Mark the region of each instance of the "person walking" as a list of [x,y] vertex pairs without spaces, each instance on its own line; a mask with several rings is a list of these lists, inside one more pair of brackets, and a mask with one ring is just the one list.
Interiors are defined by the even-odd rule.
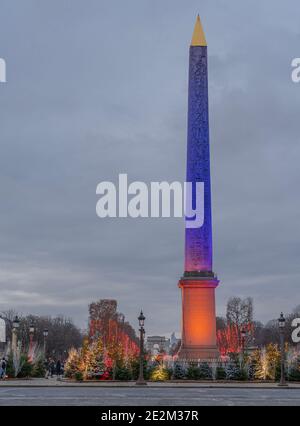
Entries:
[[5,357],[3,357],[1,361],[0,370],[0,379],[5,379],[6,375],[6,369],[7,363]]
[[52,358],[50,361],[49,367],[50,377],[52,378],[55,373],[55,362]]
[[61,378],[61,362],[58,358],[56,365],[56,370],[57,380],[60,380]]
[[45,378],[48,379],[49,375],[49,360],[47,359],[45,359],[44,364],[45,374]]

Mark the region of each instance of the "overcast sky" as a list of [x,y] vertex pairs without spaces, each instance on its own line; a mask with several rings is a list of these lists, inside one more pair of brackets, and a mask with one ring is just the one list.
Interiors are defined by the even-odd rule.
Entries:
[[14,308],[25,314],[64,314],[72,317],[79,326],[86,326],[89,302],[101,298],[116,298],[119,308],[134,326],[141,306],[146,314],[146,332],[158,334],[179,332],[181,303],[177,282],[183,272],[184,224],[182,219],[99,219],[95,214],[97,184],[104,180],[117,181],[118,173],[128,173],[130,181],[185,180],[188,50],[196,15],[200,14],[208,42],[214,254],[214,268],[221,282],[216,292],[218,315],[224,315],[227,299],[232,296],[254,297],[256,319],[264,321],[290,311],[300,302],[300,235],[299,164],[300,85],[291,81],[291,59],[300,56],[299,0],[201,0],[129,0],[0,0],[0,56],[7,62],[7,84],[0,84],[0,198],[0,310]]

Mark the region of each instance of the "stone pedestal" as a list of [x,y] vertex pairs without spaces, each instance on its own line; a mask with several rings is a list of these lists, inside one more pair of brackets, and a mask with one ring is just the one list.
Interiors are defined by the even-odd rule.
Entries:
[[211,276],[197,277],[182,277],[177,285],[181,288],[182,298],[182,341],[178,356],[180,360],[215,360],[219,358],[219,354],[216,342],[216,327],[215,304],[215,289],[220,281],[212,274]]

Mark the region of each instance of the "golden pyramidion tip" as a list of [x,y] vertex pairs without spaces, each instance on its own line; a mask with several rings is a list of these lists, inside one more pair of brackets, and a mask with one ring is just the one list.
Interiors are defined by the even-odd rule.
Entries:
[[203,29],[200,18],[200,17],[198,14],[196,21],[192,38],[191,45],[192,46],[207,46],[205,35]]

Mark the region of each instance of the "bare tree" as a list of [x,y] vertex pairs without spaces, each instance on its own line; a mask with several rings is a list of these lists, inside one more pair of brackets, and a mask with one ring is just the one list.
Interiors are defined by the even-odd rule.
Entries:
[[243,326],[253,323],[253,302],[252,298],[248,297],[249,298],[242,299],[238,297],[230,298],[227,304],[227,312],[226,316],[228,324],[232,325],[236,325],[239,329]]

